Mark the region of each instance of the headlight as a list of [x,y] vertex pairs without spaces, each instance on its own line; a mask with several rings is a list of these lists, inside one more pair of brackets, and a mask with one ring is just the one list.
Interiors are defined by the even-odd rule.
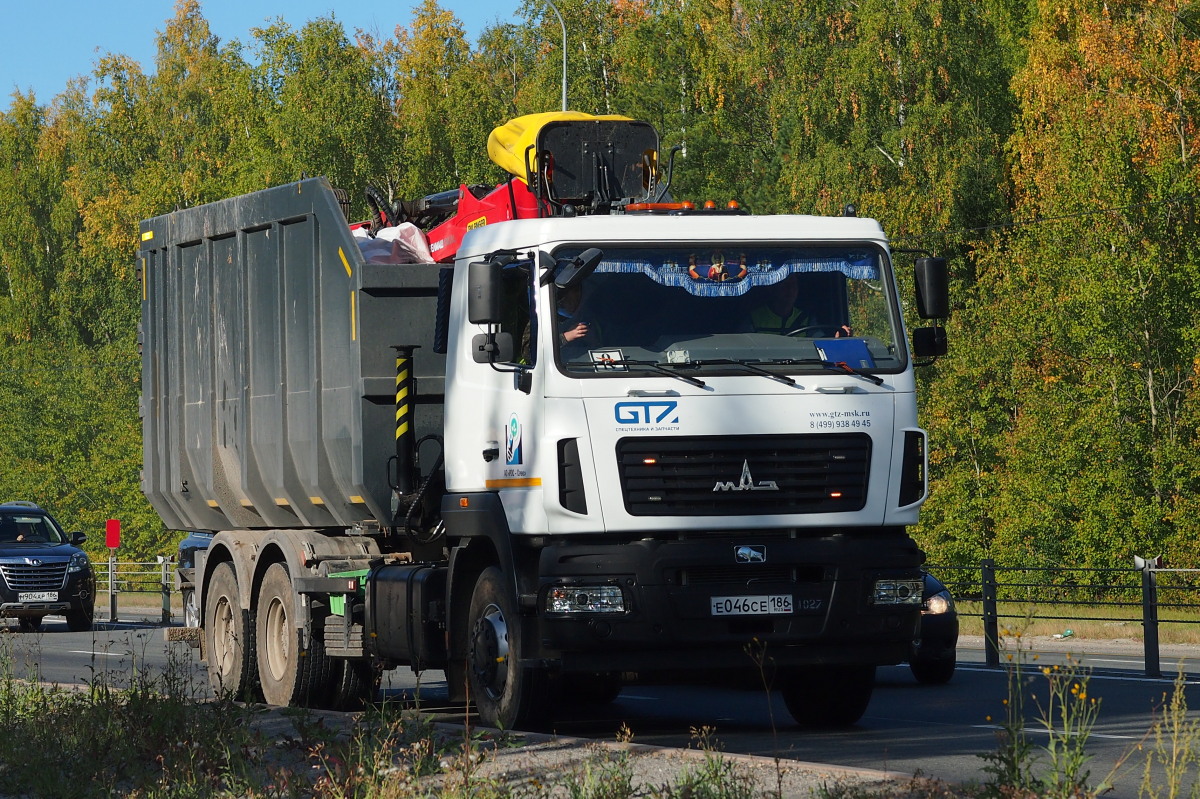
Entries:
[[77,572],[87,570],[90,565],[88,557],[84,553],[80,552],[72,555],[68,568],[68,572]]
[[620,587],[612,585],[581,586],[558,586],[550,589],[546,596],[545,608],[546,612],[559,614],[574,613],[619,613],[625,611],[624,598]]
[[943,590],[929,597],[924,603],[923,612],[932,615],[946,614],[954,611],[954,602],[948,590]]
[[921,605],[923,580],[906,580],[884,579],[876,581],[874,588],[873,601],[875,605]]

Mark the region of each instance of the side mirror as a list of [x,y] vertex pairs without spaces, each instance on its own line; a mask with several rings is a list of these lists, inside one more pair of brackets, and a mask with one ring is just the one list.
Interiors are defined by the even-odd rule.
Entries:
[[945,318],[949,316],[948,270],[946,260],[938,257],[922,257],[915,260],[915,280],[918,315],[924,319]]
[[944,356],[948,350],[948,342],[945,329],[938,326],[917,328],[913,330],[913,352],[916,357],[924,358]]
[[472,337],[472,356],[474,362],[483,364],[492,363],[512,363],[514,355],[514,345],[511,333],[503,332],[492,334],[478,334]]
[[86,540],[86,535],[82,532],[77,531],[70,533],[69,538],[70,543],[75,546],[81,546]]
[[470,262],[468,272],[468,321],[473,324],[499,324],[501,320],[501,276],[502,264],[490,258],[487,262]]
[[596,269],[603,257],[603,251],[597,248],[589,248],[563,266],[554,282],[555,286],[560,290],[570,288],[579,284]]

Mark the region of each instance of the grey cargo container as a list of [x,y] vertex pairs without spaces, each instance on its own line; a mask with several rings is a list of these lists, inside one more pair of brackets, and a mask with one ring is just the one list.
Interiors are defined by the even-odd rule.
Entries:
[[396,345],[417,345],[411,364],[417,391],[411,434],[441,434],[445,360],[433,347],[440,266],[365,263],[330,185],[321,177],[160,216],[142,223],[139,262],[143,289],[140,340],[142,351],[143,492],[170,529],[215,530],[347,527],[363,522],[390,523],[396,428]]

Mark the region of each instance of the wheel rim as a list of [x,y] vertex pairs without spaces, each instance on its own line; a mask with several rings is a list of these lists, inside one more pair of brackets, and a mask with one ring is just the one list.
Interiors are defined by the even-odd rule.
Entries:
[[194,591],[187,593],[184,605],[184,624],[188,627],[199,627],[199,614]]
[[496,604],[491,604],[485,608],[475,625],[472,638],[471,665],[478,684],[494,701],[502,696],[507,682],[507,665],[509,650],[507,627],[501,610]]
[[229,674],[233,664],[233,647],[234,626],[233,611],[227,597],[219,597],[214,610],[213,627],[213,637],[214,659],[220,674]]
[[266,633],[265,652],[268,669],[272,678],[277,681],[281,680],[285,673],[290,658],[290,637],[288,633],[287,610],[280,598],[274,596],[267,610],[266,621]]

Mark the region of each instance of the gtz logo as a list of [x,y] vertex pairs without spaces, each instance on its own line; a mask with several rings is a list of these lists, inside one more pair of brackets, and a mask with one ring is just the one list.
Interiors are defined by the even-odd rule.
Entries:
[[738,484],[731,481],[723,482],[718,481],[714,486],[713,491],[780,491],[776,482],[772,480],[761,481],[755,484],[748,465],[748,459],[744,463],[742,474]]
[[620,424],[679,424],[679,418],[677,414],[678,403],[674,401],[646,401],[642,402],[617,402],[614,407],[615,419]]

